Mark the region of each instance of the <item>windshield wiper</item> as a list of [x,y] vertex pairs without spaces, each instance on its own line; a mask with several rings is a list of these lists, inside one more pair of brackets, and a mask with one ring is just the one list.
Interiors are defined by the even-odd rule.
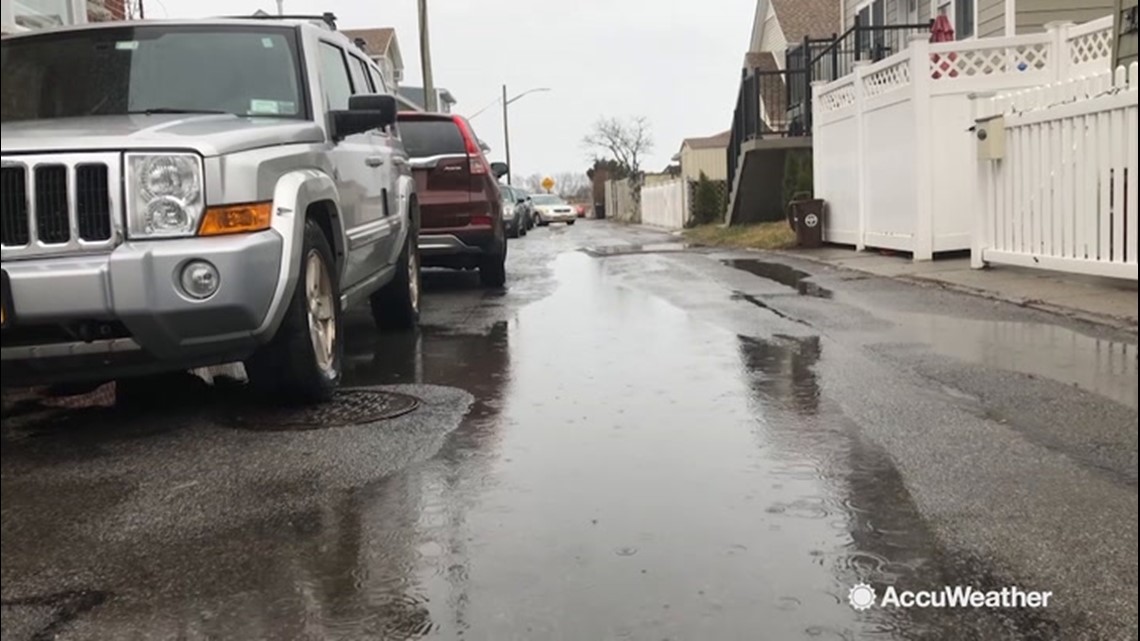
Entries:
[[127,111],[126,113],[130,115],[141,114],[145,115],[168,114],[228,114],[232,113],[222,110],[199,109],[191,108],[161,107],[147,108],[149,109]]

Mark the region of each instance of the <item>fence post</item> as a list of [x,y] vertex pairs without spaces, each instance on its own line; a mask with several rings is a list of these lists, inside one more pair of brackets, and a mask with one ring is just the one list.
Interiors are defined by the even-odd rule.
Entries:
[[931,79],[929,43],[927,35],[913,35],[909,47],[911,87],[914,93],[914,123],[916,154],[916,222],[912,245],[913,260],[931,260],[933,256],[933,161],[930,83]]
[[[975,212],[973,227],[971,231],[971,267],[975,269],[985,268],[984,251],[992,245],[993,240],[988,233],[991,226],[990,222],[996,214],[995,208],[990,206],[994,203],[992,188],[996,179],[996,161],[979,159],[974,153],[975,173],[975,200],[973,205]],[[974,93],[967,96],[971,101],[971,111],[975,125],[981,119],[993,115],[994,104],[993,93]]]
[[864,84],[865,76],[865,68],[871,63],[864,61],[854,61],[853,66],[854,77],[853,84],[856,132],[856,170],[858,223],[856,243],[856,251],[862,251],[866,248],[865,239],[867,215],[866,170],[866,125],[864,116],[865,106]]
[[863,32],[861,28],[861,21],[859,15],[855,14],[853,22],[855,51],[854,54],[854,61],[860,61],[862,58],[861,53],[863,48],[862,46]]
[[1048,22],[1045,26],[1050,38],[1050,50],[1048,54],[1048,59],[1052,68],[1052,82],[1059,82],[1069,79],[1072,65],[1071,53],[1069,49],[1069,30],[1074,23],[1067,21]]

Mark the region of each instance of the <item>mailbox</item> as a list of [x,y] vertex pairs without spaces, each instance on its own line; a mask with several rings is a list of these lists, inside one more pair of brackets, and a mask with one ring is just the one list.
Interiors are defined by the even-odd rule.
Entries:
[[981,160],[1000,160],[1004,158],[1005,146],[1005,129],[1004,116],[994,116],[988,118],[977,120],[974,131],[977,141],[977,157]]

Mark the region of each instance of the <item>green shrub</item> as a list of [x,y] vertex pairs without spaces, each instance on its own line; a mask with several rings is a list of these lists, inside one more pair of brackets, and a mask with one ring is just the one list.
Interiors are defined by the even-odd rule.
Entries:
[[723,187],[709,178],[705,173],[701,172],[694,191],[692,210],[692,225],[703,225],[722,221],[727,205],[725,201]]

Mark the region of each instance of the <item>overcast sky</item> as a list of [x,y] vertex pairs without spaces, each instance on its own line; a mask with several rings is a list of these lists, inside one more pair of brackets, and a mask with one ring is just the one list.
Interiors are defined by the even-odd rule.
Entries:
[[[729,128],[756,0],[428,0],[434,77],[437,86],[448,88],[459,101],[454,110],[468,116],[495,100],[506,82],[511,96],[534,87],[550,87],[554,91],[527,96],[511,106],[512,161],[515,175],[585,170],[590,156],[580,141],[597,117],[644,115],[650,119],[655,149],[644,167],[654,171],[664,168],[684,137],[710,135]],[[285,0],[285,13],[312,14],[333,10],[342,28],[395,27],[405,63],[405,85],[420,85],[416,0],[337,1]],[[274,0],[143,0],[147,18],[201,17],[252,13],[258,9],[276,12]],[[473,121],[477,134],[492,147],[492,159],[503,159],[502,111],[492,107]]]

